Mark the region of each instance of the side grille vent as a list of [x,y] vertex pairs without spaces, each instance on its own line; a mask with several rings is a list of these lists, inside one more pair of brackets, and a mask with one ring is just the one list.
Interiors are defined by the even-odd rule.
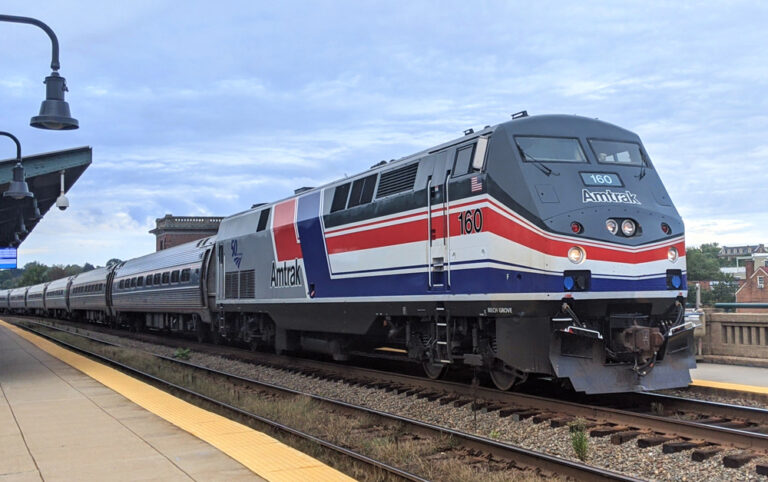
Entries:
[[239,274],[238,272],[226,272],[225,275],[225,299],[237,299],[239,292],[238,288]]
[[240,298],[255,298],[255,270],[246,270],[240,272],[239,295]]
[[376,197],[379,198],[413,189],[418,168],[418,163],[414,163],[409,165],[382,173],[377,191]]

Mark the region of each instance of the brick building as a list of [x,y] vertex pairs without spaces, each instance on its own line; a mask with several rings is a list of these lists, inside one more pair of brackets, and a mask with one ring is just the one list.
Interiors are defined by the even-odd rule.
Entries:
[[[745,262],[746,272],[746,280],[736,292],[736,303],[768,303],[768,269],[765,265],[755,268],[755,260],[749,260]],[[760,309],[751,308],[747,309],[738,309],[739,312],[768,312],[768,309]]]
[[148,232],[156,235],[156,251],[158,251],[185,243],[211,236],[216,234],[220,223],[223,218],[219,217],[186,216],[176,217],[167,213],[163,218],[156,218],[156,228]]

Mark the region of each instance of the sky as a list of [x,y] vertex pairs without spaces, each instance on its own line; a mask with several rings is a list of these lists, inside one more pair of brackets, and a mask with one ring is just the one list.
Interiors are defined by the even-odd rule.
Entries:
[[[320,185],[364,170],[381,160],[398,158],[460,136],[464,129],[505,122],[511,113],[527,109],[529,114],[575,114],[609,121],[639,134],[685,222],[688,246],[709,242],[731,245],[768,243],[768,202],[763,190],[768,166],[768,5],[757,2],[575,2],[341,1],[329,2],[187,1],[73,1],[4,0],[0,13],[36,17],[54,28],[61,45],[61,75],[68,79],[68,102],[81,127],[74,131],[45,131],[28,127],[44,96],[43,78],[50,73],[50,42],[42,31],[29,25],[0,24],[0,128],[18,136],[25,155],[89,145],[93,147],[93,163],[68,194],[71,207],[63,212],[52,208],[19,249],[19,266],[34,260],[49,264],[103,264],[111,258],[127,259],[155,251],[155,237],[148,232],[164,214],[223,216],[291,195],[297,187]],[[4,156],[15,156],[10,140]]]

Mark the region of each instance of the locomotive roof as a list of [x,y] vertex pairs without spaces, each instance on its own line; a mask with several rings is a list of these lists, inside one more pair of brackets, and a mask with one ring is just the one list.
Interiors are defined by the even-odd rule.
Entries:
[[317,187],[309,189],[305,188],[295,194],[273,201],[255,205],[249,209],[235,213],[223,219],[231,219],[250,212],[259,211],[285,200],[294,198],[341,183],[352,181],[362,176],[389,169],[396,165],[426,156],[472,140],[502,129],[512,134],[549,135],[560,135],[578,125],[580,131],[591,137],[610,137],[617,140],[626,140],[639,141],[637,134],[613,124],[598,119],[575,115],[555,114],[547,114],[514,118],[492,126],[488,126],[479,131],[453,139],[443,143],[391,161],[374,165],[369,169],[344,178],[335,180]]

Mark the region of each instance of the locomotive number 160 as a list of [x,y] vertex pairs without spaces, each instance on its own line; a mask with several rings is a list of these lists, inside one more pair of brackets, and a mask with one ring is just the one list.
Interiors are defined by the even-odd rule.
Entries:
[[458,216],[460,227],[461,235],[482,232],[483,222],[483,214],[481,209],[476,209],[472,210],[468,210],[461,213]]

